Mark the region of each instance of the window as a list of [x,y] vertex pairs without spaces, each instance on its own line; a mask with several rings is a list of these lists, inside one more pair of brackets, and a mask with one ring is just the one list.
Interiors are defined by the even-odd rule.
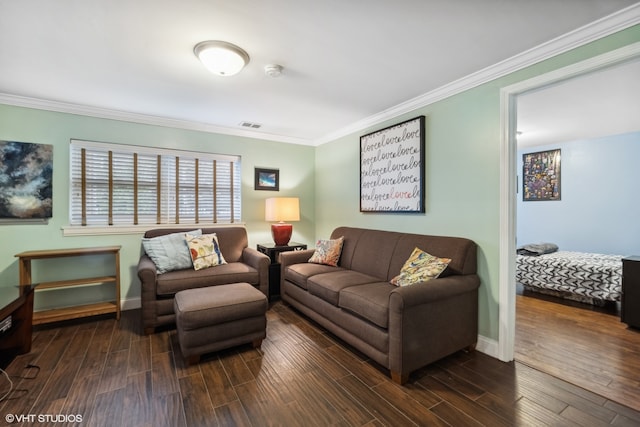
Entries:
[[241,188],[240,157],[214,154],[83,141],[71,139],[70,154],[71,173],[70,196],[70,225],[75,226],[125,226],[167,224],[229,223],[241,221]]

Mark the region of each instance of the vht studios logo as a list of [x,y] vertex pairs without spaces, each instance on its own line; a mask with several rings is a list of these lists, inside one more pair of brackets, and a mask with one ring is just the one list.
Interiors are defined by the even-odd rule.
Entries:
[[31,423],[36,422],[45,423],[81,423],[84,417],[80,414],[10,414],[5,415],[6,423],[22,423],[26,422]]

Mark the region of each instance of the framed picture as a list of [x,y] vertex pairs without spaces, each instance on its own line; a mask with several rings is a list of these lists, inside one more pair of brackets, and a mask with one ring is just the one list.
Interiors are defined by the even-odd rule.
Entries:
[[52,217],[53,145],[10,141],[0,141],[0,180],[0,219],[44,219]]
[[425,184],[424,150],[425,142],[425,115],[414,118],[360,137],[360,212],[425,213],[425,198],[424,194]]
[[561,200],[561,149],[555,149],[546,151],[523,154],[523,201],[538,201]]
[[255,168],[255,180],[254,189],[258,190],[279,191],[279,169],[273,169]]

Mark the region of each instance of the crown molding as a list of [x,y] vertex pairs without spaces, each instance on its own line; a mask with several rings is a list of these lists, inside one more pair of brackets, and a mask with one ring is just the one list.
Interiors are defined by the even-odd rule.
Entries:
[[306,139],[239,129],[231,128],[209,124],[136,113],[103,108],[77,104],[13,95],[0,92],[0,104],[78,115],[104,119],[108,119],[143,124],[220,134],[303,145],[313,145],[313,141]]
[[315,140],[314,145],[318,146],[366,129],[373,126],[447,98],[540,62],[640,23],[640,2],[636,4],[589,24],[490,66],[431,91],[361,120]]
[[396,117],[473,88],[586,44],[640,23],[640,2],[629,7],[502,61],[431,91],[344,127],[315,140],[231,128],[209,124],[95,107],[0,93],[0,104],[44,110],[106,119],[228,135],[302,145],[318,146],[366,129]]

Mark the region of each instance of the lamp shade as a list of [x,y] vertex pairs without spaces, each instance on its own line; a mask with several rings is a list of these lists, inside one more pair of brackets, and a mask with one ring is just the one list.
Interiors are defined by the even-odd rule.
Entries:
[[227,42],[221,41],[206,41],[197,44],[194,49],[195,54],[209,71],[220,76],[231,76],[240,72],[249,61],[249,56],[244,50],[237,46]]
[[284,198],[270,198],[266,199],[265,212],[265,221],[276,221],[280,222],[289,221],[299,221],[300,219],[299,198],[295,197],[288,197]]
[[286,246],[291,238],[292,232],[292,225],[284,223],[286,221],[300,221],[299,199],[294,196],[289,198],[270,198],[266,199],[265,210],[265,221],[277,221],[277,223],[271,225],[271,230],[273,239],[276,246]]

